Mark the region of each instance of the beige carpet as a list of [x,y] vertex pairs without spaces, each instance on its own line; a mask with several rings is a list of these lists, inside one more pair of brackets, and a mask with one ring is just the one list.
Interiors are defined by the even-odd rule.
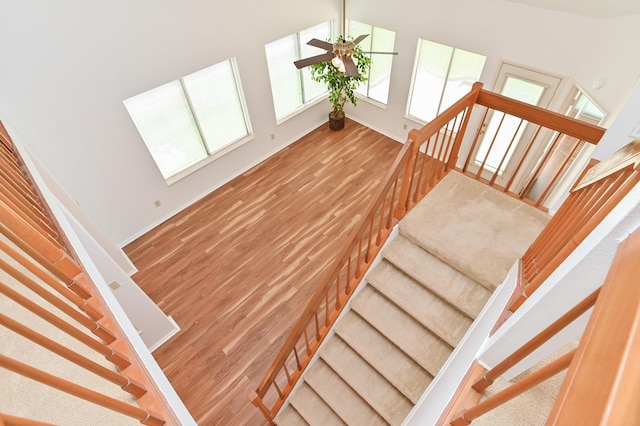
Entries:
[[522,256],[550,218],[547,214],[525,204],[497,190],[482,184],[456,171],[449,173],[401,222],[400,229],[411,228],[411,238],[418,244],[455,268],[492,290],[501,283],[504,277],[515,261]]
[[[566,370],[542,383],[473,421],[473,426],[508,426],[521,425],[532,426],[545,425],[546,421],[566,374]],[[571,342],[561,349],[511,381],[511,382],[501,379],[496,380],[493,385],[488,388],[482,400],[485,400],[563,355],[577,347],[577,342]]]

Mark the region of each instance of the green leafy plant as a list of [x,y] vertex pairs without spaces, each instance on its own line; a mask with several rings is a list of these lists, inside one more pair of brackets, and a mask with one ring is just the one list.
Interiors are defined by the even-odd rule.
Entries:
[[[326,84],[329,94],[329,100],[333,108],[333,114],[336,118],[344,116],[344,107],[347,102],[351,102],[355,107],[357,104],[357,99],[355,95],[355,91],[360,84],[367,81],[367,76],[371,63],[371,59],[368,55],[363,53],[362,48],[356,45],[351,55],[360,76],[350,76],[333,65],[331,61],[327,61],[311,65],[311,77],[314,81]],[[337,40],[339,42],[346,42],[341,35]]]

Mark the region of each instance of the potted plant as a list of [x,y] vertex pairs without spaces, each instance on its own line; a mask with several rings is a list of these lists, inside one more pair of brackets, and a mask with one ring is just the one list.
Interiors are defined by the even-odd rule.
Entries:
[[[371,58],[363,52],[359,46],[355,45],[349,55],[356,66],[359,76],[352,76],[346,73],[340,56],[336,56],[332,61],[326,61],[311,65],[311,77],[314,81],[326,84],[329,94],[329,100],[333,108],[329,115],[330,128],[333,130],[339,130],[344,128],[345,114],[344,107],[347,102],[351,102],[355,107],[357,103],[355,91],[359,85],[367,80],[368,71],[371,64]],[[337,39],[337,43],[345,43],[345,39],[341,36]]]

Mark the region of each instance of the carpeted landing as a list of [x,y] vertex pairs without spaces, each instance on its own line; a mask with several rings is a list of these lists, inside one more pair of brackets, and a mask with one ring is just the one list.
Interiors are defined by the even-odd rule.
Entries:
[[500,192],[479,183],[457,172],[450,172],[400,223],[400,234],[385,249],[382,262],[368,275],[366,285],[352,301],[349,312],[336,325],[335,332],[321,349],[319,359],[303,374],[303,382],[289,400],[289,404],[276,419],[277,425],[400,425],[436,375],[512,265],[525,251],[547,222],[547,215]]

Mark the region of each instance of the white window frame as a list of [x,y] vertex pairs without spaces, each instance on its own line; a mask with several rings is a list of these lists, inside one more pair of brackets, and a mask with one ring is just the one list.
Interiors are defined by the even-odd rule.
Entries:
[[[201,123],[198,114],[204,112],[196,109],[192,103],[191,96],[186,87],[184,79],[190,76],[181,77],[177,81],[181,87],[195,125],[200,140],[192,140],[187,143],[197,143],[201,144],[206,153],[205,157],[171,174],[165,175],[165,173],[154,156],[150,141],[146,140],[145,134],[139,125],[135,117],[135,113],[128,104],[129,100],[142,95],[146,92],[124,100],[125,106],[153,159],[166,183],[170,185],[180,180],[226,154],[238,148],[248,142],[254,139],[252,128],[235,58],[231,58],[211,66],[214,66],[228,62],[230,66],[235,85],[237,99],[241,110],[242,116],[237,118],[244,122],[245,134],[239,138],[234,140],[230,140],[223,145],[212,149],[206,142]],[[151,89],[148,92],[155,90]],[[200,71],[192,73],[195,74]]]
[[[295,116],[326,99],[329,91],[325,90],[317,96],[306,99],[305,80],[303,73],[309,72],[308,66],[304,68],[297,70],[299,77],[296,82],[297,87],[301,94],[302,102],[295,108],[279,116],[277,110],[275,97],[273,93],[274,89],[273,84],[271,84],[272,96],[272,100],[274,107],[274,111],[276,118],[276,123],[280,124]],[[296,53],[295,57],[287,58],[286,61],[290,66],[295,68],[294,61],[318,54],[323,54],[323,49],[311,48],[313,53],[303,56],[302,51],[303,46],[309,41],[308,37],[301,34],[317,26],[326,24],[329,28],[329,34],[333,39],[333,30],[334,28],[333,21],[325,21],[274,41],[273,43],[280,41],[289,37],[295,37],[295,45]],[[265,46],[265,53],[267,60],[267,67],[269,70],[270,83],[272,82],[271,69],[269,69],[269,56],[268,47],[270,43]]]
[[[482,69],[477,77],[478,80],[483,71],[486,64],[486,56],[478,53],[437,42],[430,40],[419,38],[418,40],[414,63],[413,74],[406,109],[405,117],[420,123],[425,124],[429,122],[426,118],[416,116],[411,114],[412,103],[415,92],[416,80],[419,72],[420,56],[423,42],[427,42],[437,44],[448,47],[452,49],[444,84],[439,94],[438,105],[435,117],[436,116],[443,112],[445,108],[442,107],[442,103],[448,84],[450,84],[449,76],[456,51],[462,51],[484,57],[483,69]],[[469,92],[471,89],[471,84],[469,84]]]
[[[371,66],[368,71],[367,76],[367,81],[362,84],[358,89],[363,86],[367,86],[364,94],[357,90],[356,92],[356,96],[373,104],[382,108],[386,108],[388,104],[389,93],[390,89],[390,82],[393,65],[393,60],[389,61],[388,70],[383,70],[388,77],[389,83],[384,101],[370,97],[371,80],[370,76],[373,69],[377,63],[373,57],[372,59]],[[379,31],[389,31],[393,33],[394,37],[394,47],[395,45],[395,31],[354,20],[349,20],[349,34],[353,37],[359,37],[360,33],[356,34],[354,29],[351,24],[355,23],[358,25],[366,26],[370,27],[368,41],[367,45],[373,46],[376,38],[376,28]],[[363,49],[365,54],[372,49]],[[390,51],[394,50],[393,46]],[[369,53],[367,56],[372,57]]]

